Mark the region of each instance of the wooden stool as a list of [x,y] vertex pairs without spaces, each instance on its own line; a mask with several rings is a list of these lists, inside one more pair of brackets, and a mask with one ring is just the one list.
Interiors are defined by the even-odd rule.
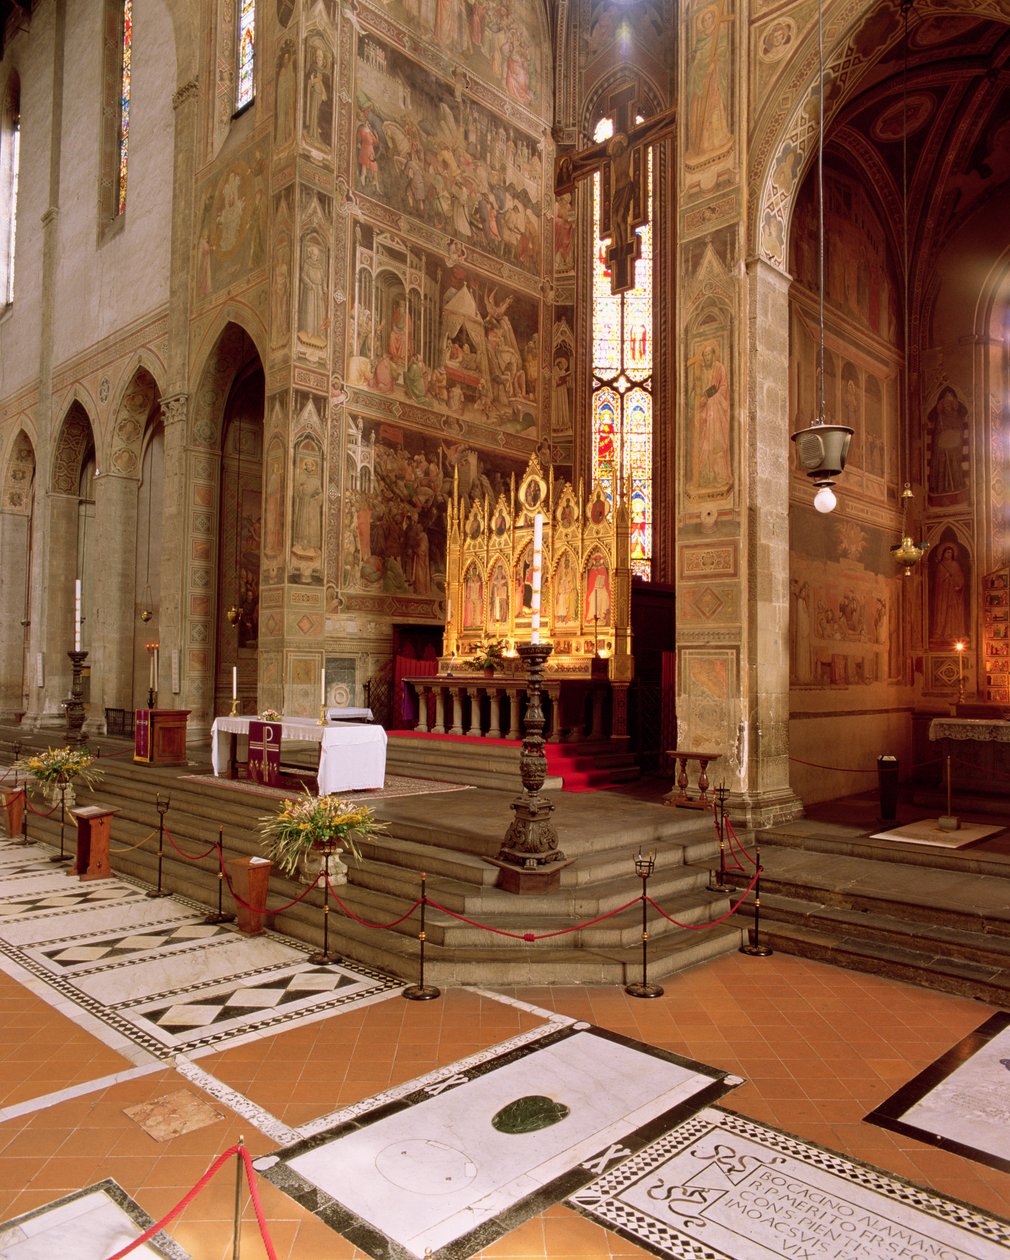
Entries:
[[[672,790],[663,798],[664,802],[672,806],[699,809],[708,809],[711,804],[708,795],[709,780],[707,770],[709,764],[719,760],[720,754],[692,752],[677,750],[668,750],[667,755],[677,760],[679,767],[677,778],[677,791]],[[689,780],[687,765],[690,760],[700,762],[698,780],[699,796],[695,799],[689,797],[687,791]]]

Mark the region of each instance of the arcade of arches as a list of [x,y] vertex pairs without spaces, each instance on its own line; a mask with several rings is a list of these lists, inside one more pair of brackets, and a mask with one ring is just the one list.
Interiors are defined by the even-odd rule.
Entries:
[[[558,184],[559,159],[586,153],[617,92],[632,84],[636,119],[665,118],[648,136],[651,304],[629,295],[617,335],[640,363],[648,345],[648,425],[634,437],[651,582],[676,600],[671,674],[680,746],[713,748],[741,815],[767,822],[851,788],[843,768],[870,765],[880,751],[911,757],[916,714],[946,709],[958,692],[957,639],[964,639],[967,695],[1010,705],[1009,658],[985,645],[984,581],[1007,562],[1007,452],[1010,327],[1010,24],[998,0],[912,4],[825,0],[824,282],[819,288],[817,8],[808,3],[527,0],[488,5],[390,0],[263,0],[256,6],[253,102],[236,109],[233,4],[187,0],[135,6],[124,209],[111,217],[106,170],[127,152],[103,121],[123,90],[102,35],[115,3],[0,4],[0,233],[11,296],[0,318],[0,716],[37,729],[62,726],[79,579],[89,672],[87,730],[102,730],[106,712],[146,703],[148,642],[160,643],[158,690],[202,735],[225,706],[236,666],[242,708],[314,712],[322,670],[331,702],[361,703],[404,641],[436,643],[445,618],[445,507],[455,479],[468,496],[504,493],[535,451],[575,485],[597,467],[594,402],[607,352],[594,313],[594,267],[607,257],[594,232],[594,175]],[[834,513],[818,516],[789,436],[815,420],[822,383],[828,418],[855,430]],[[908,578],[889,553],[905,532],[932,544]],[[628,216],[617,159],[603,178],[617,216]],[[822,294],[824,374],[817,378]]]

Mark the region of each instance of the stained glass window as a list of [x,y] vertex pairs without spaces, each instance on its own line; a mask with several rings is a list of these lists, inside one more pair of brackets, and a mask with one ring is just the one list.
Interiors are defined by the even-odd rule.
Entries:
[[18,189],[20,133],[20,118],[16,100],[12,99],[10,103],[9,117],[5,121],[9,129],[7,137],[0,135],[0,152],[7,148],[6,158],[7,166],[6,176],[7,196],[2,203],[7,216],[5,256],[0,260],[3,266],[1,299],[4,305],[12,304],[14,297],[14,280],[16,233],[16,217]]
[[237,76],[236,109],[241,109],[252,101],[254,94],[255,22],[256,0],[238,0]]
[[132,16],[133,0],[123,0],[122,23],[122,47],[120,89],[119,169],[118,176],[118,194],[117,211],[120,215],[125,211],[126,201],[130,106],[131,98],[132,50]]
[[[652,368],[653,340],[653,259],[651,222],[638,230],[642,253],[635,265],[635,286],[629,291],[613,295],[605,245],[600,242],[600,176],[594,178],[593,352],[593,481],[601,483],[609,501],[630,495],[631,537],[631,565],[633,574],[649,580],[652,568],[652,441],[653,419]],[[602,119],[595,132],[596,141],[606,140],[614,133],[611,119]],[[648,196],[652,205],[652,155],[648,156]]]

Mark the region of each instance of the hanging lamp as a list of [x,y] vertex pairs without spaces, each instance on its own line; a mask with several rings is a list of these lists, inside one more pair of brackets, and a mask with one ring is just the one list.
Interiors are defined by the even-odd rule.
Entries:
[[928,548],[929,542],[914,542],[908,523],[909,511],[913,497],[909,476],[911,466],[910,435],[909,382],[911,357],[910,342],[910,283],[908,237],[908,146],[907,129],[908,63],[908,34],[909,16],[913,0],[902,0],[903,28],[902,117],[902,225],[903,331],[905,361],[903,376],[903,445],[904,467],[906,478],[901,496],[902,514],[901,540],[889,548],[896,562],[904,567],[904,576],[909,576]]
[[854,430],[849,426],[827,423],[825,419],[825,398],[824,237],[824,207],[823,174],[825,77],[824,63],[823,5],[818,3],[818,47],[819,93],[817,169],[818,199],[818,283],[819,339],[817,376],[818,408],[817,417],[808,428],[792,433],[792,439],[796,445],[800,467],[817,488],[813,506],[821,513],[830,513],[838,502],[832,488],[836,479],[844,469],[850,443]]

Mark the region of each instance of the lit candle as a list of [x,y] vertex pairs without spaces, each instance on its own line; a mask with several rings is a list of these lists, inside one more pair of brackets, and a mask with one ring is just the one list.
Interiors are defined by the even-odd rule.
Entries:
[[537,512],[534,519],[533,553],[531,612],[531,643],[540,643],[540,618],[542,575],[542,549],[543,515]]
[[159,670],[159,645],[156,644],[154,648],[153,661],[153,681],[152,686],[156,691],[158,682]]
[[155,659],[153,645],[148,644],[149,656],[149,689],[153,691],[155,687]]
[[232,699],[237,700],[237,666],[233,666],[232,673]]
[[82,585],[80,579],[75,579],[75,602],[74,625],[74,651],[81,651],[81,597]]

